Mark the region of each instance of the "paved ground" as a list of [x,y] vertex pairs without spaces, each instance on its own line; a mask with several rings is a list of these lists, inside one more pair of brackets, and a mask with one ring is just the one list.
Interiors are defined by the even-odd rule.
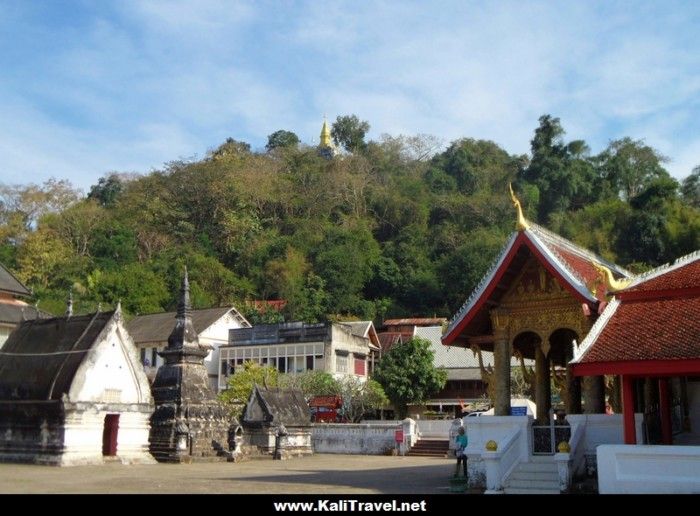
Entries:
[[58,467],[0,464],[0,493],[194,493],[229,494],[444,494],[449,492],[449,480],[454,471],[454,459],[418,457],[367,456],[353,455],[330,455],[326,454],[283,461],[259,460],[237,463],[174,465],[164,464],[127,466],[113,463],[100,466]]

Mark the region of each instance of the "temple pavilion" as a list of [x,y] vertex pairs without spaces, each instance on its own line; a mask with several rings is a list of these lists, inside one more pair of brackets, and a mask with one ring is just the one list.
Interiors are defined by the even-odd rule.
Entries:
[[615,264],[525,219],[520,203],[511,190],[511,196],[518,215],[516,229],[486,275],[451,321],[442,338],[443,345],[468,347],[476,351],[485,350],[494,352],[494,366],[491,378],[495,416],[511,415],[510,397],[511,356],[520,356],[535,360],[534,389],[538,424],[547,424],[550,420],[551,396],[551,375],[556,374],[560,387],[560,394],[568,414],[605,413],[605,388],[602,373],[581,378],[574,376],[568,363],[606,305],[608,295],[618,283],[632,277],[629,272]]

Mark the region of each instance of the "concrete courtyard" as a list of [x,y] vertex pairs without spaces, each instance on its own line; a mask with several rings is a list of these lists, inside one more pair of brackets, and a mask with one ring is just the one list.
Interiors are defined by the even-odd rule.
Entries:
[[449,492],[449,480],[454,471],[455,459],[420,457],[365,456],[355,455],[333,455],[326,454],[283,461],[257,460],[247,462],[179,465],[162,464],[150,465],[125,465],[110,463],[100,466],[58,467],[0,464],[0,493],[176,493],[199,494],[445,494]]

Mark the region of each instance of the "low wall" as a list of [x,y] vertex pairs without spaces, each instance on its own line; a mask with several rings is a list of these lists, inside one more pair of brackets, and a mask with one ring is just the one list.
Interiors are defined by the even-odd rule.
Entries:
[[403,421],[376,421],[357,424],[314,424],[312,431],[312,444],[315,453],[348,454],[383,455],[399,449],[395,439],[397,430],[401,430],[403,426]]
[[[596,450],[599,445],[609,445],[624,444],[623,418],[622,414],[578,414],[576,415],[567,415],[566,418],[571,427],[572,436],[578,426],[583,426],[585,429],[583,438],[579,446],[583,446],[584,465],[577,465],[577,471],[582,471],[583,466],[590,473],[596,469],[597,459]],[[643,443],[643,414],[635,413],[635,426],[637,442]]]
[[597,447],[598,479],[599,494],[683,494],[700,493],[700,446],[628,445],[602,445]]
[[420,420],[416,420],[416,425],[421,438],[427,438],[449,440],[450,430],[453,424],[454,419],[444,420],[426,420],[422,419]]
[[479,417],[466,417],[462,419],[468,439],[468,444],[466,451],[468,458],[469,486],[482,488],[486,487],[486,465],[483,457],[494,453],[486,451],[486,443],[492,440],[496,442],[499,447],[499,453],[503,452],[503,446],[517,431],[519,434],[516,441],[513,445],[515,449],[509,452],[516,454],[519,461],[527,461],[530,454],[532,436],[529,428],[534,416],[496,416],[486,415]]

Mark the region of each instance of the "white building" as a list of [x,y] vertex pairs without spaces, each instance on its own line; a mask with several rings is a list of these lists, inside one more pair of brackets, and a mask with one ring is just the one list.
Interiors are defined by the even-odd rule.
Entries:
[[265,325],[259,325],[249,328],[233,329],[229,332],[230,340],[228,345],[220,348],[219,390],[226,389],[228,377],[243,367],[244,362],[251,361],[264,365],[274,367],[283,373],[298,373],[310,370],[321,370],[333,374],[337,379],[351,375],[366,379],[373,369],[375,353],[379,350],[377,334],[371,321],[361,322],[343,322],[328,324],[307,324],[299,322]]
[[[191,317],[193,326],[199,337],[199,342],[205,346],[210,345],[213,349],[206,358],[204,362],[207,369],[211,387],[216,391],[220,347],[228,344],[229,330],[239,328],[251,328],[250,323],[233,307],[219,307],[206,309],[192,310]],[[176,315],[175,311],[137,316],[128,323],[128,329],[137,347],[140,351],[141,361],[150,380],[154,380],[157,369],[163,364],[163,359],[156,353],[166,348],[168,344],[167,340],[172,330]]]
[[60,465],[102,464],[107,457],[126,463],[155,463],[148,451],[149,419],[153,410],[153,402],[147,378],[139,363],[137,351],[123,323],[120,307],[116,311],[84,315],[24,321],[8,339],[0,355],[0,461]]
[[19,298],[25,298],[31,295],[30,291],[7,269],[0,263],[0,350],[12,331],[16,328],[18,324],[24,320],[46,317],[50,317],[50,315],[40,311],[28,304]]

